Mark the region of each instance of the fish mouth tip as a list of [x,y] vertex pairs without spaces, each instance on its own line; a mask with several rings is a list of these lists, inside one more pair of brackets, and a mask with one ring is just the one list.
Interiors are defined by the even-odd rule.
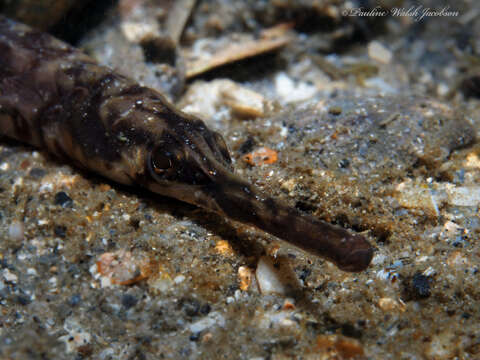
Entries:
[[372,247],[368,245],[368,247],[356,249],[352,250],[341,262],[343,263],[337,264],[340,269],[344,271],[353,272],[359,272],[365,270],[370,264],[373,257],[374,252]]

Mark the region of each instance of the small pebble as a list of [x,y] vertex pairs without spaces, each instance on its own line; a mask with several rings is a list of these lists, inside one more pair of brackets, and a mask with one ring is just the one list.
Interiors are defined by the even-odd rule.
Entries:
[[480,74],[475,74],[468,76],[463,79],[460,85],[460,88],[464,94],[467,98],[470,97],[480,98]]
[[195,332],[197,333],[192,333],[194,334],[190,335],[189,340],[195,342],[199,340],[201,333],[199,332]]
[[169,291],[173,289],[174,281],[170,275],[168,269],[167,269],[160,265],[153,273],[151,278],[148,280],[148,284],[151,289],[155,292],[162,293]]
[[73,205],[73,201],[65,192],[61,191],[62,192],[58,192],[55,196],[54,204],[57,205],[59,205],[65,208],[65,207],[69,207]]
[[122,249],[115,252],[105,253],[100,256],[96,263],[98,272],[102,277],[102,286],[110,286],[111,284],[126,285],[130,285],[146,278],[151,275],[152,270],[150,261],[146,255],[142,253],[133,254],[130,252]]
[[31,300],[28,296],[24,295],[18,295],[16,298],[16,302],[21,305],[23,306],[28,305],[31,301]]
[[201,306],[200,302],[198,300],[194,299],[184,299],[182,303],[182,309],[187,316],[192,317],[197,316],[199,313]]
[[205,315],[209,314],[211,310],[211,306],[207,303],[203,304],[200,308],[199,312],[201,313],[199,314]]
[[66,234],[66,227],[64,226],[55,226],[54,229],[54,234],[59,237],[61,238],[65,238]]
[[3,272],[3,278],[4,278],[6,282],[10,282],[11,283],[16,284],[18,280],[18,276],[10,271],[9,269],[5,269]]
[[290,179],[285,181],[281,183],[281,188],[289,192],[291,192],[295,189],[296,183],[297,185],[296,179],[292,178]]
[[128,310],[129,309],[133,307],[137,304],[138,300],[135,296],[129,294],[125,294],[124,296],[123,294],[121,301],[124,308]]
[[348,168],[350,164],[350,161],[349,160],[345,158],[345,159],[340,160],[338,164],[339,168]]
[[27,270],[27,274],[32,276],[36,276],[38,275],[37,271],[33,268],[28,268]]
[[391,62],[392,58],[392,52],[385,47],[384,45],[377,41],[373,41],[368,44],[368,54],[370,58],[384,64],[388,64]]
[[431,293],[430,290],[430,283],[428,278],[422,274],[421,273],[417,273],[413,276],[412,283],[412,287],[415,295],[420,298],[425,298],[429,297]]
[[248,137],[241,145],[238,150],[239,153],[244,154],[252,151],[253,149],[256,144],[255,140],[252,137]]
[[75,306],[79,304],[81,300],[81,296],[78,294],[74,294],[74,296],[73,294],[69,300],[69,304],[72,306]]
[[9,225],[8,232],[9,236],[11,240],[17,241],[21,242],[24,238],[24,226],[22,222],[18,221],[14,221]]
[[185,280],[185,276],[183,275],[179,275],[177,276],[173,279],[173,280],[175,284],[179,284],[183,282]]
[[387,297],[386,297],[379,299],[378,304],[378,306],[385,312],[389,312],[396,311],[403,312],[406,310],[406,306],[404,302],[401,300],[397,300]]
[[342,112],[342,108],[338,106],[333,106],[329,108],[328,111],[331,115],[335,115],[337,116],[341,114]]
[[30,176],[35,179],[40,179],[45,176],[47,172],[44,169],[40,168],[32,168],[29,173],[29,177]]

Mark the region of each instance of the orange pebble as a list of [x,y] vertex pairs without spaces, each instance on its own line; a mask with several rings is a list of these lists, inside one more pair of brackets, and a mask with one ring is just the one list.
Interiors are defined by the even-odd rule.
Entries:
[[240,290],[245,291],[247,291],[252,281],[253,275],[254,277],[253,271],[249,268],[245,266],[240,266],[238,270],[238,275],[240,282]]
[[221,240],[217,242],[215,246],[215,250],[219,253],[225,256],[230,256],[234,255],[234,252],[232,248],[228,242],[224,240]]
[[364,359],[364,351],[362,345],[357,340],[341,336],[335,335],[319,335],[317,338],[317,346],[316,351],[320,353],[328,356],[328,358],[351,359]]
[[253,166],[257,166],[265,164],[273,164],[278,160],[278,156],[276,151],[266,147],[262,147],[251,152],[243,156],[243,160],[249,164]]
[[291,311],[296,309],[295,305],[291,300],[287,299],[286,299],[283,304],[282,310],[287,310]]

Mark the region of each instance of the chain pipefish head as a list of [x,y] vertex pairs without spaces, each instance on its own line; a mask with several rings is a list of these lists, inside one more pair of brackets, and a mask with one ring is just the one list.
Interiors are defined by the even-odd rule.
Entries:
[[180,140],[168,133],[158,140],[154,145],[148,154],[147,161],[148,172],[158,185],[171,186],[178,184],[197,186],[205,185],[212,181],[219,171],[232,171],[229,163],[230,159],[225,157],[221,158],[217,158],[220,147],[224,149],[224,142],[222,141],[218,147],[216,143],[212,148],[202,137],[192,140],[184,137]]
[[148,149],[145,161],[146,170],[143,175],[144,185],[152,191],[167,196],[171,197],[216,211],[205,196],[205,189],[214,187],[225,178],[233,176],[233,169],[231,159],[226,145],[221,135],[208,129],[201,120],[173,110],[167,113],[163,112],[159,117],[168,124],[163,128],[161,134]]

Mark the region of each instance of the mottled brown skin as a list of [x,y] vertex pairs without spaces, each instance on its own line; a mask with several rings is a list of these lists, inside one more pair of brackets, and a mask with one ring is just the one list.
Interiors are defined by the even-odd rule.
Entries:
[[219,134],[208,129],[201,120],[176,110],[157,91],[144,87],[104,66],[100,66],[90,57],[47,34],[36,31],[0,16],[0,133],[7,136],[40,148],[45,148],[62,159],[72,161],[78,166],[95,172],[122,184],[143,186],[156,193],[179,199],[262,229],[308,252],[330,260],[344,271],[363,271],[369,264],[373,254],[371,246],[362,236],[303,214],[261,193],[251,185],[234,175],[230,157],[225,143]]

